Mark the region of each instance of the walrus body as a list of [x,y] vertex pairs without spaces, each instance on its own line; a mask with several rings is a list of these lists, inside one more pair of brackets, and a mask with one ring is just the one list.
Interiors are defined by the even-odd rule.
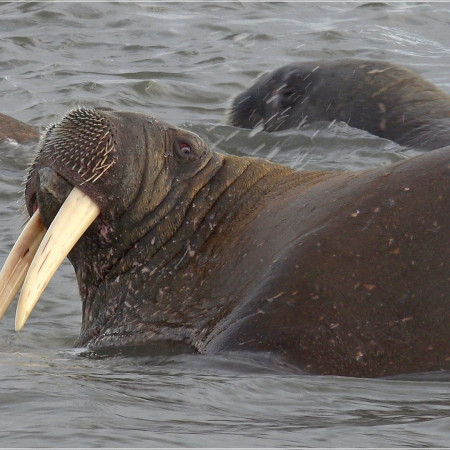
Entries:
[[[205,142],[194,134],[141,114],[81,109],[70,112],[44,136],[26,185],[26,203],[30,215],[39,210],[44,226],[49,227],[73,186],[94,200],[101,212],[68,255],[76,271],[83,307],[82,329],[77,345],[94,348],[145,345],[160,341],[174,341],[203,353],[244,350],[271,352],[312,373],[373,377],[410,372],[450,369],[449,227],[449,149],[437,150],[386,168],[359,173],[301,172],[263,160],[222,155],[211,151]],[[92,181],[95,167],[109,167]]]
[[10,139],[14,140],[19,143],[23,143],[35,141],[39,140],[39,131],[34,127],[11,117],[0,113],[0,142]]
[[353,127],[365,130],[375,135],[392,140],[402,145],[424,150],[436,149],[450,144],[450,96],[414,72],[401,66],[385,62],[348,59],[331,61],[316,61],[287,65],[261,77],[254,85],[237,96],[232,103],[229,120],[232,125],[247,128],[263,127],[267,132],[299,127],[306,122],[325,121],[344,121]]

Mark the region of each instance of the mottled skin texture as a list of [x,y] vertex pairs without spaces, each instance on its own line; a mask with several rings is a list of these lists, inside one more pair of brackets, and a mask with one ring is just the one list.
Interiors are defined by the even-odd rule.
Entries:
[[[73,184],[97,201],[102,212],[69,255],[78,279],[83,306],[82,329],[77,345],[95,348],[154,344],[160,341],[173,341],[202,353],[241,350],[271,352],[312,373],[374,377],[409,372],[450,369],[449,238],[449,149],[437,150],[390,167],[359,173],[299,172],[264,160],[221,155],[213,152],[198,136],[144,115],[101,110],[70,113],[41,140],[40,153],[30,173],[26,188],[26,202],[30,214],[38,205],[48,226]],[[84,182],[78,171],[84,149],[76,144],[95,123],[100,123],[114,145],[110,169],[94,182]],[[61,150],[62,141],[78,155],[68,165],[50,155]]]
[[246,128],[262,126],[267,132],[299,127],[306,122],[325,121],[344,121],[353,127],[365,130],[375,135],[392,140],[402,145],[424,150],[429,150],[443,147],[450,144],[450,96],[414,72],[398,65],[385,62],[348,59],[331,61],[316,61],[287,65],[259,78],[254,85],[237,96],[233,101],[229,121],[233,125]]
[[24,143],[33,141],[37,141],[39,138],[39,131],[34,127],[11,117],[0,113],[0,143],[8,139],[12,139],[20,143]]

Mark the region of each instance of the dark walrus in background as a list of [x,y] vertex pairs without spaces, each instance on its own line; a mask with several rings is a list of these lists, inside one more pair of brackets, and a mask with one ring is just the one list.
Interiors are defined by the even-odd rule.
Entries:
[[411,70],[392,63],[351,59],[330,61],[316,61],[287,65],[259,78],[254,85],[240,94],[233,100],[229,120],[232,125],[247,128],[263,127],[267,132],[299,127],[306,122],[325,121],[344,121],[353,127],[365,130],[375,135],[392,140],[402,145],[424,150],[441,148],[450,144],[450,96]]
[[24,143],[33,141],[37,141],[39,138],[39,131],[34,127],[11,117],[0,113],[0,142],[4,141],[8,139],[12,139],[19,143]]
[[450,369],[449,224],[449,149],[434,151],[389,167],[358,173],[300,172],[265,160],[215,154],[199,136],[142,114],[82,108],[70,111],[60,122],[49,128],[41,140],[38,154],[27,179],[25,195],[27,208],[32,218],[8,259],[0,277],[0,311],[5,311],[27,272],[16,314],[16,328],[20,330],[53,272],[68,252],[76,273],[82,300],[82,329],[77,345],[92,347],[149,346],[153,343],[172,342],[204,354],[240,350],[271,352],[312,373],[373,377],[410,372]]

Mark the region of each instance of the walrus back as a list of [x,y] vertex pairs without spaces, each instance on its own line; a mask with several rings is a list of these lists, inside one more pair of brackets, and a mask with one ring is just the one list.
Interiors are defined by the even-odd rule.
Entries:
[[17,141],[19,143],[23,143],[33,141],[37,141],[39,138],[39,131],[34,127],[11,117],[0,113],[0,142],[10,139]]
[[444,147],[449,144],[450,130],[450,96],[433,84],[411,70],[399,65],[384,63],[384,68],[376,68],[381,63],[363,65],[366,75],[359,84],[359,91],[367,90],[366,103],[372,105],[372,109],[369,114],[365,114],[364,105],[360,106],[361,116],[366,123],[359,123],[350,119],[350,124],[358,128],[365,129],[376,135],[395,141],[402,145],[419,149],[428,150]]

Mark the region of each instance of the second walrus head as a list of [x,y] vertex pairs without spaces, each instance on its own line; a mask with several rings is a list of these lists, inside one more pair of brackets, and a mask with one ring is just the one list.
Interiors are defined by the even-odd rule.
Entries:
[[229,115],[229,123],[235,126],[246,128],[260,127],[268,132],[300,127],[304,124],[319,121],[343,121],[351,126],[394,141],[402,145],[427,150],[443,147],[450,144],[450,96],[413,71],[399,65],[380,61],[370,61],[354,59],[344,59],[306,62],[290,64],[260,77],[252,86],[234,98]]

